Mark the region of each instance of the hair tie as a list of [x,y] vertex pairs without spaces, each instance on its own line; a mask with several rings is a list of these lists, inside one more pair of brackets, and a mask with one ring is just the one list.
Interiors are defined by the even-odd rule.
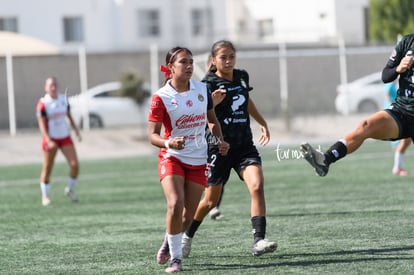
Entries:
[[166,79],[170,77],[171,76],[171,72],[167,66],[161,65],[160,67],[160,71],[164,73],[164,76]]

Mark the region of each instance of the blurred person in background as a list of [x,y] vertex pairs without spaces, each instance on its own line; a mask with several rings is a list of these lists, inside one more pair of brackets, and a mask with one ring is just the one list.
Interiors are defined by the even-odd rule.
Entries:
[[70,113],[70,107],[66,95],[58,93],[58,83],[56,77],[48,77],[45,82],[44,90],[46,94],[37,102],[36,112],[38,123],[42,138],[41,145],[43,153],[43,164],[40,179],[40,185],[42,197],[42,205],[47,206],[51,203],[50,196],[50,177],[58,149],[61,150],[69,165],[70,169],[67,185],[63,192],[74,202],[78,202],[78,198],[75,192],[75,187],[79,171],[79,165],[77,155],[70,133],[70,127],[74,130],[79,141],[81,141],[81,137],[78,129],[74,122]]
[[[196,209],[207,181],[207,144],[205,138],[206,125],[208,125],[211,132],[220,143],[219,148],[220,154],[227,154],[228,144],[224,142],[219,124],[214,112],[211,96],[205,84],[191,79],[193,71],[193,58],[190,50],[182,47],[175,47],[166,54],[166,65],[161,67],[166,79],[163,86],[153,95],[150,110],[148,131],[151,144],[159,148],[158,172],[160,180],[167,202],[166,225],[166,234],[157,255],[158,264],[164,264],[171,258],[169,265],[165,270],[167,273],[178,272],[182,271],[182,251],[181,247],[182,233],[192,220]],[[161,130],[164,126],[164,137],[161,137]]]

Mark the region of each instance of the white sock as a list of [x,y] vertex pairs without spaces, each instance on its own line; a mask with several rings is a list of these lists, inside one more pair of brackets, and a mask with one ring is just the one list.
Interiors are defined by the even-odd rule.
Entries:
[[345,139],[339,139],[338,141],[342,143],[346,146],[347,146],[347,143]]
[[182,259],[182,250],[181,246],[182,238],[182,233],[178,233],[180,234],[170,235],[172,234],[167,234],[168,242],[170,251],[171,259]]
[[394,154],[394,166],[393,168],[394,170],[401,169],[403,160],[404,158],[404,153],[401,153],[396,151]]
[[77,179],[72,177],[68,177],[68,182],[67,180],[68,185],[67,185],[69,189],[70,190],[74,190],[76,183]]
[[49,197],[50,185],[50,183],[41,182],[40,185],[42,196],[42,197],[47,198]]

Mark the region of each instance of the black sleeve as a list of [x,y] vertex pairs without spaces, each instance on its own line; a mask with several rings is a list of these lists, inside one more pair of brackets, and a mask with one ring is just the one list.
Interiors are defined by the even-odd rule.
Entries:
[[401,41],[397,43],[397,44],[393,50],[385,66],[382,71],[382,81],[385,83],[391,82],[395,80],[398,76],[399,75],[396,71],[397,66],[400,64],[401,60],[404,56],[405,54],[405,50],[407,42],[407,38],[405,36]]
[[388,83],[393,81],[398,77],[398,73],[396,71],[396,67],[389,67],[387,62],[387,64],[384,68],[382,72],[382,80],[384,83]]

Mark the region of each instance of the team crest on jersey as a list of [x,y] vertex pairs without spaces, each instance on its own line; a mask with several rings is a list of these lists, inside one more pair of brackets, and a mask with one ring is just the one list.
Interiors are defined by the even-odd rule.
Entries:
[[187,100],[186,103],[187,107],[192,107],[193,105],[193,104],[192,100]]
[[241,78],[240,81],[241,81],[241,85],[245,88],[247,88],[247,85],[243,78]]
[[205,101],[204,100],[204,98],[202,94],[198,94],[198,100],[201,102]]
[[171,105],[179,107],[178,106],[178,102],[174,99],[171,100]]

